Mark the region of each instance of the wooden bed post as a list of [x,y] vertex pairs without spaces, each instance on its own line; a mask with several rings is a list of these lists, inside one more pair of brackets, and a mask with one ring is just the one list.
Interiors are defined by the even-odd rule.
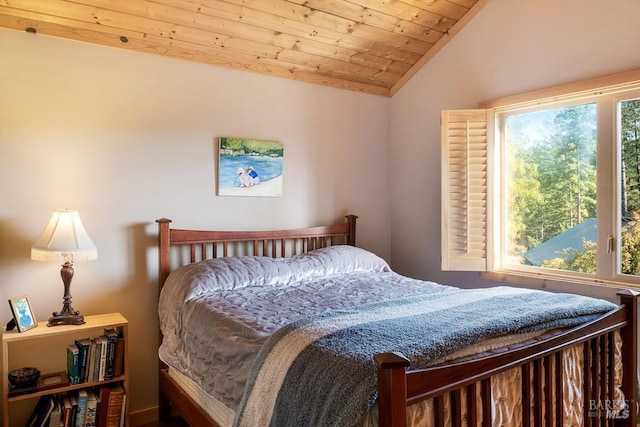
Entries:
[[[164,218],[156,220],[159,228],[158,235],[159,261],[158,294],[159,294],[170,271],[170,228],[169,230],[171,220]],[[170,402],[159,389],[158,397],[159,411],[159,421],[163,424],[169,421],[171,409]],[[162,361],[158,358],[159,368],[159,372],[166,367]],[[159,328],[159,342],[162,342],[162,334]],[[160,380],[162,380],[162,375],[160,375]]]
[[640,408],[640,402],[638,402],[638,353],[637,349],[638,341],[638,302],[640,293],[632,290],[624,290],[617,293],[617,295],[620,299],[620,303],[626,307],[627,317],[627,325],[620,329],[622,341],[622,353],[623,381],[622,390],[628,404],[629,414],[628,418],[619,420],[621,426],[636,427],[639,419],[638,412]]
[[378,371],[378,425],[381,427],[406,427],[407,408],[406,404],[407,396],[406,370],[410,363],[408,359],[399,353],[382,353],[374,355]]
[[358,216],[350,214],[345,216],[346,217],[349,231],[349,235],[348,237],[347,244],[352,246],[356,246],[356,220]]
[[159,252],[159,272],[158,283],[159,281],[158,293],[161,290],[164,283],[170,272],[170,261],[169,257],[170,253],[170,232],[169,228],[172,221],[166,218],[162,218],[155,221],[159,224],[158,240]]

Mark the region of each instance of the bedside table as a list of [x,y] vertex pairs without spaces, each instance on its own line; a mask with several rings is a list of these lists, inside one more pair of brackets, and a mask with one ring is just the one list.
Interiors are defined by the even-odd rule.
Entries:
[[[86,316],[84,325],[67,325],[48,327],[46,322],[39,322],[37,327],[21,333],[16,330],[9,331],[3,330],[2,339],[2,370],[3,374],[2,387],[3,426],[24,425],[41,397],[84,389],[99,391],[107,385],[120,385],[124,391],[124,402],[122,414],[128,422],[128,413],[129,371],[128,360],[128,320],[118,312],[100,315]],[[95,381],[92,377],[78,384],[69,384],[56,387],[55,384],[29,390],[22,390],[24,393],[10,395],[11,386],[8,379],[8,374],[11,370],[22,367],[34,367],[40,370],[42,376],[67,371],[67,347],[79,340],[87,338],[92,339],[103,336],[107,328],[114,328],[119,333],[121,350],[118,357],[122,364],[117,376],[103,381]],[[110,359],[116,360],[114,343],[114,352]]]

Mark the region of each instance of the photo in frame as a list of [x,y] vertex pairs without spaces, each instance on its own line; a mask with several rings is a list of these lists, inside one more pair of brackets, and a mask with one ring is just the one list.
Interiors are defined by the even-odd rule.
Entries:
[[37,326],[37,321],[34,314],[27,296],[23,295],[15,298],[9,299],[9,303],[15,324],[19,332],[24,332]]
[[218,196],[282,197],[284,148],[282,143],[274,141],[265,141],[239,138],[219,137],[218,179]]
[[42,375],[38,378],[37,387],[37,391],[42,391],[60,387],[69,386],[70,382],[66,371],[57,372]]

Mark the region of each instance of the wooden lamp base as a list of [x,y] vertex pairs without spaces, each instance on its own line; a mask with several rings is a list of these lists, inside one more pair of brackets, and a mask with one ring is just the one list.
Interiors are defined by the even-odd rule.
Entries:
[[85,323],[84,317],[76,310],[72,307],[72,300],[70,292],[70,284],[74,274],[73,265],[71,262],[66,262],[62,265],[61,274],[64,286],[63,309],[59,312],[54,312],[48,322],[46,326],[71,325],[80,325]]

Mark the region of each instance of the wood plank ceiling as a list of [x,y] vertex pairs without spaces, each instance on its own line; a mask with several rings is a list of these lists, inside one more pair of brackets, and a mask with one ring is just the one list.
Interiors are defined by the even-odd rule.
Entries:
[[0,26],[9,28],[195,61],[391,97],[467,22],[471,19],[488,0],[0,0]]

